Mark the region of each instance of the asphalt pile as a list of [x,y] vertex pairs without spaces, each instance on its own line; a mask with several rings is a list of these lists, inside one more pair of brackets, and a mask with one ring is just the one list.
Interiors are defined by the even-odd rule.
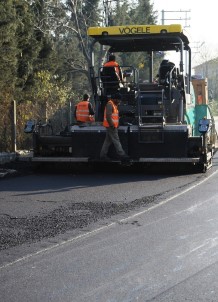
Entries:
[[4,214],[0,215],[0,250],[4,250],[12,247],[26,243],[31,243],[39,241],[46,238],[52,238],[59,234],[63,234],[69,230],[81,229],[86,227],[95,222],[109,218],[117,214],[124,213],[136,209],[141,206],[148,206],[151,202],[158,201],[158,195],[138,199],[130,203],[103,203],[96,202],[82,203],[74,203],[67,207],[61,207],[54,210],[47,214],[25,217],[14,217]]

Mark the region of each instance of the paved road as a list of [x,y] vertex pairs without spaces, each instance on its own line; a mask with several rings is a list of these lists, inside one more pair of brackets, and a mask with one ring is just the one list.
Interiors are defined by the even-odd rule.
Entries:
[[[74,234],[80,232],[81,228],[87,227],[91,228],[91,225],[104,219],[109,219],[116,214],[123,215],[129,211],[137,210],[139,207],[148,206],[152,203],[157,203],[195,182],[205,178],[207,174],[190,174],[170,173],[166,170],[163,174],[157,173],[148,173],[148,171],[119,170],[108,172],[102,171],[76,172],[62,173],[55,170],[48,172],[45,168],[44,172],[40,172],[19,177],[0,180],[0,228],[1,232],[0,241],[0,248],[1,252],[0,263],[13,260],[14,253],[5,253],[5,249],[18,246],[28,245],[28,251],[24,250],[23,254],[30,252],[33,243],[52,238],[62,234],[73,231]],[[208,171],[208,176],[212,171]]]
[[5,180],[1,182],[1,208],[2,214],[8,214],[13,221],[13,217],[23,218],[34,214],[39,216],[61,207],[67,207],[82,200],[85,204],[90,201],[107,204],[108,203],[129,204],[134,200],[141,200],[146,197],[156,196],[149,203],[145,203],[143,207],[135,208],[133,212],[126,213],[122,212],[76,232],[70,230],[51,239],[45,238],[41,241],[4,250],[1,253],[0,282],[1,297],[3,302],[14,301],[63,301],[84,302],[111,301],[194,301],[198,302],[217,301],[218,291],[218,281],[216,277],[218,273],[218,237],[217,233],[218,225],[218,202],[217,198],[218,164],[218,158],[214,159],[214,166],[207,174],[169,175],[124,174],[120,175],[107,174],[86,175],[34,175],[18,178],[12,182]]

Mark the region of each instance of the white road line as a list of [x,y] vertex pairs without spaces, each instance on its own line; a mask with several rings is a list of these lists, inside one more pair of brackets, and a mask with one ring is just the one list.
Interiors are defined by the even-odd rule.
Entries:
[[176,194],[169,198],[142,211],[128,217],[120,220],[117,222],[109,223],[111,224],[96,229],[92,231],[86,233],[75,237],[73,238],[54,245],[47,248],[45,248],[34,253],[29,254],[16,260],[6,264],[0,267],[0,270],[6,268],[15,264],[26,260],[32,257],[54,249],[59,247],[73,242],[80,239],[92,236],[92,235],[102,231],[111,227],[117,224],[118,223],[122,223],[122,222],[133,218],[143,214],[156,208],[161,206],[178,197],[193,189],[197,187],[209,179],[213,176],[218,172],[218,171],[217,169],[216,171],[206,178],[198,183],[192,186],[177,194]]
[[197,187],[209,179],[213,176],[218,172],[218,170],[217,170],[214,172],[208,177],[196,184],[192,186],[177,194],[176,194],[169,198],[161,202],[150,207],[149,208],[137,213],[133,215],[128,217],[121,220],[119,221],[122,222],[131,218],[133,218],[143,214],[143,213],[147,212],[167,203],[173,199],[174,199],[180,196],[193,189]]

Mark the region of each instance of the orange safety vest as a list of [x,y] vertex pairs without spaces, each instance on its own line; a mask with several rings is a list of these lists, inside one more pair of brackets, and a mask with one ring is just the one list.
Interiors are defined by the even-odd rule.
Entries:
[[[117,107],[112,100],[110,100],[107,102],[111,104],[113,109],[112,110],[112,121],[113,121],[115,129],[116,128],[118,128],[119,122],[119,112]],[[107,128],[110,127],[110,126],[107,120],[106,115],[106,106],[104,112],[104,117],[103,126]]]
[[201,105],[203,101],[203,99],[202,95],[198,95],[197,100],[198,104]]
[[90,117],[89,110],[89,106],[88,108],[89,102],[87,101],[82,101],[77,104],[76,115],[76,120],[81,122],[85,122],[94,121],[94,119],[91,115]]
[[115,71],[117,74],[120,80],[120,75],[121,69],[120,71],[119,64],[115,61],[109,61],[105,63],[104,66],[105,67],[115,67]]

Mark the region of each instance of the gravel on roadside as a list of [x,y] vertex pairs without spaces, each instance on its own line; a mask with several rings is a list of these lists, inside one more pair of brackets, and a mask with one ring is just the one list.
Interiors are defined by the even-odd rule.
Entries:
[[52,238],[59,234],[62,234],[69,230],[81,229],[100,220],[107,219],[114,215],[128,212],[142,206],[146,207],[153,202],[158,202],[159,195],[154,195],[135,200],[130,203],[120,203],[88,202],[73,203],[67,207],[62,206],[52,211],[48,214],[24,217],[14,217],[4,214],[0,215],[0,250],[2,250],[26,243],[32,243],[47,238]]

